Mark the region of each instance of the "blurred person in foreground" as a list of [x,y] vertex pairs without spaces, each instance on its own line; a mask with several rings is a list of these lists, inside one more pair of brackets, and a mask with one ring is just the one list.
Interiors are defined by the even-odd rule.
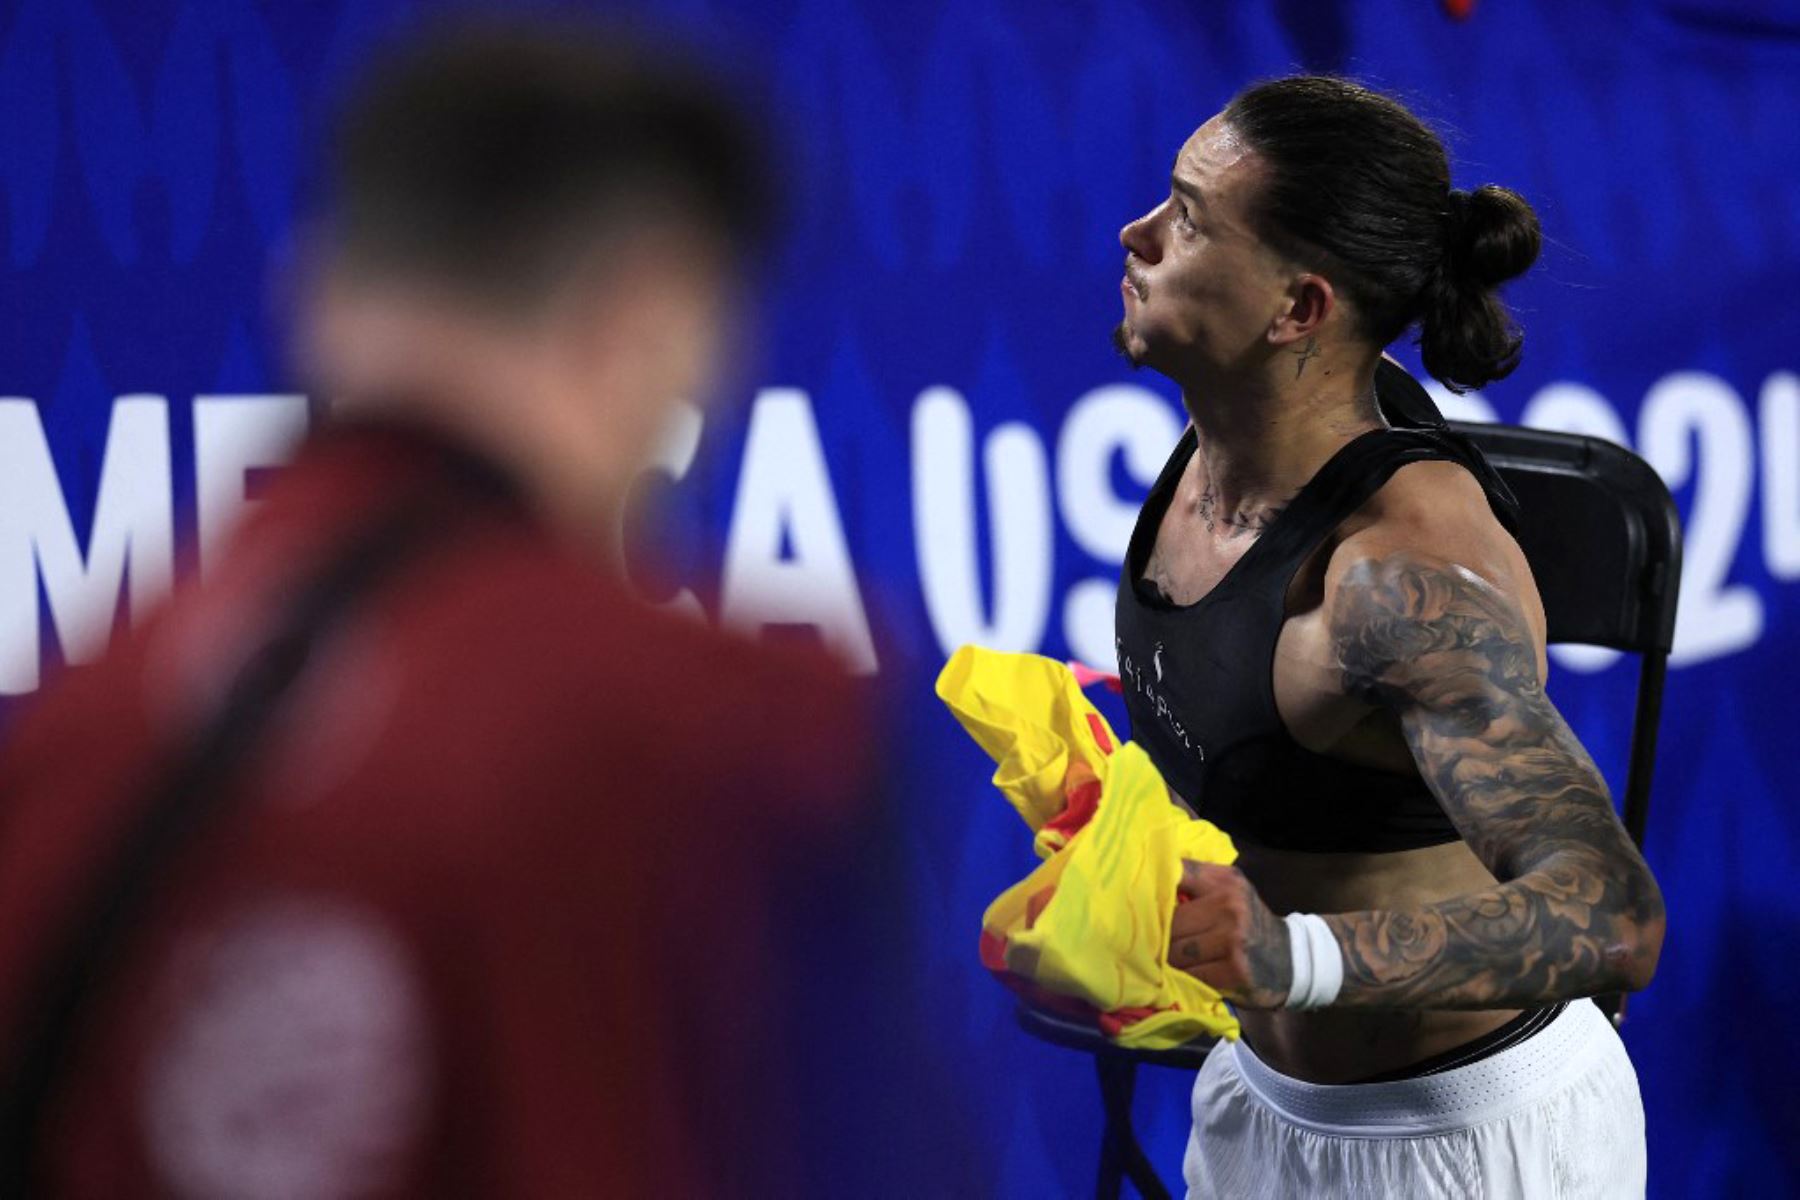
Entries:
[[1635,1074],[1618,1035],[1588,996],[1644,987],[1656,967],[1666,919],[1657,883],[1614,812],[1602,776],[1546,694],[1545,614],[1527,561],[1505,524],[1513,499],[1473,445],[1446,429],[1422,390],[1382,350],[1416,323],[1425,369],[1452,388],[1479,387],[1512,371],[1522,340],[1496,290],[1535,261],[1541,233],[1528,203],[1501,186],[1453,190],[1443,144],[1400,103],[1343,79],[1301,76],[1253,85],[1200,127],[1176,155],[1167,198],[1124,229],[1122,353],[1178,382],[1192,423],[1142,508],[1119,591],[1116,629],[1133,730],[1177,794],[1232,835],[1241,853],[1236,867],[1190,864],[1169,960],[1222,990],[1241,1011],[1243,1040],[1213,1049],[1196,1082],[1185,1172],[1191,1195],[1614,1196],[1643,1193],[1644,1119]]
[[[90,669],[64,678],[20,724],[0,767],[0,1029],[8,1029],[7,1195],[323,1196],[835,1194],[849,1169],[875,1193],[906,1187],[918,1111],[947,1111],[906,1091],[926,1057],[907,1037],[903,974],[856,961],[859,945],[898,951],[868,900],[876,887],[862,700],[824,658],[776,654],[641,607],[613,568],[623,497],[677,399],[705,399],[715,386],[745,269],[770,218],[759,150],[704,81],[591,31],[555,28],[447,32],[396,58],[349,105],[336,142],[318,260],[300,313],[300,365],[332,413],[238,534],[224,563]],[[876,1072],[862,1092],[845,1063],[855,1058]]]

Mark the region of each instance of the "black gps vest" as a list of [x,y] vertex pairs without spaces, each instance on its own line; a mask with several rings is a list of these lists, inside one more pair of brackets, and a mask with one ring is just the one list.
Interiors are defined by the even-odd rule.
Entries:
[[1396,427],[1365,433],[1338,450],[1209,593],[1192,605],[1175,605],[1142,578],[1163,517],[1198,440],[1192,427],[1185,432],[1139,513],[1122,572],[1116,612],[1118,665],[1133,734],[1174,790],[1236,839],[1270,848],[1312,852],[1386,852],[1455,842],[1460,835],[1420,778],[1350,763],[1308,751],[1290,736],[1277,710],[1273,686],[1274,652],[1285,617],[1285,594],[1296,571],[1331,532],[1366,501],[1404,464],[1429,460],[1458,461],[1480,481],[1497,516],[1509,529],[1516,528],[1517,501],[1471,442],[1448,430],[1417,383],[1386,362],[1376,380],[1382,411]]

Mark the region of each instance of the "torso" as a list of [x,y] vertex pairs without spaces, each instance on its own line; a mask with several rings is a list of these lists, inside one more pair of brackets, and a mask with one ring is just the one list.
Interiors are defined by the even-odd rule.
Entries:
[[[1344,694],[1334,660],[1322,608],[1326,568],[1337,545],[1382,516],[1374,500],[1347,520],[1297,570],[1288,586],[1272,666],[1274,701],[1283,726],[1302,748],[1354,766],[1416,778],[1417,772],[1396,718]],[[1245,1036],[1261,1058],[1282,1073],[1317,1083],[1345,1083],[1405,1067],[1479,1037],[1516,1016],[1518,1011],[1385,1011],[1328,1009],[1314,1012],[1240,1011]],[[1494,885],[1494,878],[1462,841],[1383,853],[1307,853],[1265,847],[1238,837],[1239,867],[1274,912],[1343,912],[1428,904]],[[1192,605],[1211,593],[1254,544],[1259,533],[1208,528],[1192,503],[1201,490],[1199,454],[1189,460],[1159,527],[1142,575],[1176,605]],[[1420,462],[1401,467],[1376,496],[1398,492],[1426,493],[1436,502],[1487,505],[1480,487],[1462,467],[1449,462]],[[1543,651],[1541,612],[1533,612],[1541,664]],[[1520,554],[1516,566],[1530,579]]]

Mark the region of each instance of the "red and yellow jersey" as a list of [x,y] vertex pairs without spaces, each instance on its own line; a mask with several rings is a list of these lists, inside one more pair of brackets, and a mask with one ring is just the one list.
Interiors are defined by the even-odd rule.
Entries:
[[936,682],[938,695],[997,765],[992,781],[1034,832],[1034,848],[1045,861],[991,904],[984,915],[980,951],[985,965],[1034,1003],[1090,1018],[1120,1045],[1149,1049],[1169,1048],[1205,1035],[1236,1038],[1239,1024],[1217,991],[1167,963],[1171,921],[1185,859],[1229,864],[1237,855],[1228,835],[1172,804],[1164,781],[1140,746],[1119,740],[1085,696],[1071,668],[1038,655],[1002,653],[965,645],[953,655]]

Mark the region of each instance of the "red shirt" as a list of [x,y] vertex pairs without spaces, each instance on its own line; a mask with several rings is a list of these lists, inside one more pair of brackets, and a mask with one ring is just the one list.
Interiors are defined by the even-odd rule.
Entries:
[[[781,655],[642,608],[542,524],[496,516],[452,537],[384,584],[319,651],[252,755],[247,783],[217,827],[169,864],[59,1083],[45,1147],[59,1195],[677,1195],[773,1190],[803,1151],[781,1117],[789,1098],[778,1055],[756,1037],[791,984],[769,955],[769,894],[794,862],[831,851],[865,752],[854,694],[821,659]],[[246,640],[259,633],[303,566],[433,466],[437,450],[423,437],[369,430],[326,435],[281,476],[218,570],[132,634],[101,664],[67,674],[15,728],[0,774],[0,1031],[15,1026],[33,965],[144,796],[153,767],[210,711]]]

